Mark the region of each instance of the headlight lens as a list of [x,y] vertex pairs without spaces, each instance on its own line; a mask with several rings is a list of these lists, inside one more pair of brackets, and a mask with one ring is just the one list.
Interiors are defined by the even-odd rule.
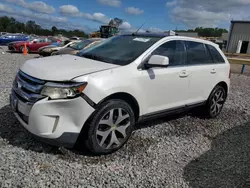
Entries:
[[61,99],[74,98],[80,96],[80,95],[87,85],[87,82],[77,83],[64,83],[66,84],[58,83],[51,83],[52,82],[45,84],[45,85],[41,92],[41,95],[47,96],[51,99]]

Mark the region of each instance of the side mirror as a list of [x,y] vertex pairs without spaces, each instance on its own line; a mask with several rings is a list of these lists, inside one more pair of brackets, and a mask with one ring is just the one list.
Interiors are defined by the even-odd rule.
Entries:
[[149,60],[148,63],[144,64],[145,66],[145,68],[162,67],[167,67],[169,64],[169,58],[165,56],[157,55],[152,55]]
[[38,41],[33,41],[34,44],[38,43],[36,42]]

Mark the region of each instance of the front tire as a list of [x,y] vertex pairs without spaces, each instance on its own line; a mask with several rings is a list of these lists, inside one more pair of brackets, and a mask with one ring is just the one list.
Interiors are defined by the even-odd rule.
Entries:
[[[19,48],[19,52],[23,53],[24,51],[24,46],[22,46]],[[27,49],[28,54],[29,53],[29,49],[30,48],[26,47]]]
[[208,100],[207,101],[206,106],[204,108],[204,115],[208,118],[214,118],[218,116],[221,112],[222,110],[227,97],[227,94],[225,89],[221,86],[217,85],[213,90],[210,95]]
[[103,103],[96,112],[90,121],[88,125],[87,133],[86,137],[85,144],[90,151],[95,154],[98,155],[113,153],[119,149],[127,142],[131,135],[134,128],[135,122],[135,116],[133,111],[129,104],[124,101],[120,100],[110,100]]

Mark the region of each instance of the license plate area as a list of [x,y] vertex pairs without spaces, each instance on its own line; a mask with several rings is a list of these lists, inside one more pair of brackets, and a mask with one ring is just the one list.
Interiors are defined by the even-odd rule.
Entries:
[[28,103],[23,102],[14,95],[12,94],[10,97],[10,102],[11,108],[12,108],[14,112],[20,113],[28,117],[31,109],[32,107],[32,105]]

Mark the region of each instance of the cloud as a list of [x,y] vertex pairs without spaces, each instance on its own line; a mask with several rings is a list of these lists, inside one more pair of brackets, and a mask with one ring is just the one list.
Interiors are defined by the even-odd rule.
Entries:
[[34,21],[42,26],[48,26],[52,27],[52,25],[58,26],[59,25],[66,25],[69,23],[67,18],[63,17],[54,16],[47,14],[39,13],[35,13],[29,10],[25,9],[20,11],[21,10],[17,10],[9,6],[4,4],[0,4],[0,12],[2,15],[11,16],[19,20],[19,21],[26,22],[29,20],[34,20]]
[[88,16],[86,17],[92,19],[90,20],[96,21],[101,23],[105,23],[105,24],[109,22],[110,20],[110,18],[109,18],[105,15],[101,13],[95,13],[91,16]]
[[138,8],[133,7],[129,7],[124,10],[129,14],[135,15],[139,15],[144,13],[144,11]]
[[120,26],[119,28],[122,30],[127,30],[131,29],[131,25],[127,22],[123,22]]
[[250,0],[229,0],[225,1],[211,0],[207,1],[193,0],[172,0],[174,1],[167,2],[166,5],[170,12],[170,15],[176,23],[181,23],[189,27],[195,27],[199,26],[208,27],[215,27],[221,25],[229,24],[229,21],[233,18],[239,19],[243,19],[247,13],[250,7]]
[[107,24],[111,19],[106,16],[105,14],[101,13],[97,13],[91,14],[87,13],[83,13],[78,10],[78,8],[72,5],[63,5],[59,7],[59,11],[63,16],[76,17],[81,17],[90,20],[100,23]]
[[27,2],[24,0],[1,0],[1,1],[12,4],[28,9],[33,11],[36,12],[48,14],[51,14],[55,12],[55,8],[41,1],[36,1],[29,3],[31,2]]
[[79,16],[80,14],[80,12],[77,7],[76,7],[72,5],[64,5],[59,7],[59,11],[62,15],[71,16]]
[[166,6],[169,7],[173,6],[177,4],[177,0],[172,0],[174,1],[170,1],[166,3]]
[[120,7],[121,5],[121,1],[119,0],[97,0],[98,2],[104,5],[115,7]]

